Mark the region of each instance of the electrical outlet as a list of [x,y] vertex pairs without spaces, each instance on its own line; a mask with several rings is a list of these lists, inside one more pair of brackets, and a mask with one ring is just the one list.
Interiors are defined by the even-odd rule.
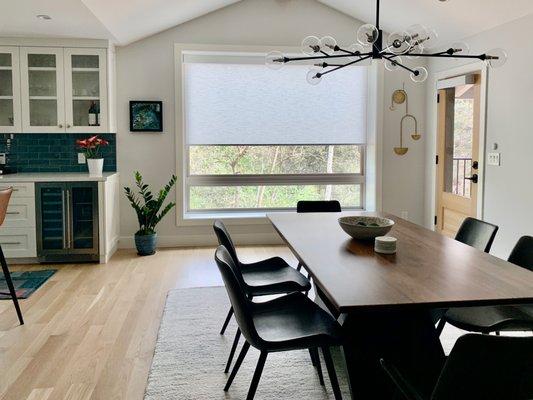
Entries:
[[490,152],[492,153],[488,153],[487,157],[487,161],[488,165],[493,166],[499,166],[501,165],[500,160],[500,153],[494,152]]
[[84,153],[78,153],[78,164],[85,164],[86,162],[86,158]]
[[401,211],[401,218],[407,220],[408,220],[408,211]]

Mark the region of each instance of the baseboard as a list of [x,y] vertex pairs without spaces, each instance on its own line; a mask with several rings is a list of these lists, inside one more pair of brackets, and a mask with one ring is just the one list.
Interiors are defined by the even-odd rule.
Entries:
[[[158,247],[184,247],[207,246],[216,246],[217,243],[214,235],[166,235],[162,236],[158,236]],[[247,234],[232,234],[232,238],[237,245],[278,245],[283,244],[282,239],[276,233],[251,233]],[[135,245],[133,236],[121,236],[119,241],[118,248],[123,249],[128,249],[135,248]]]

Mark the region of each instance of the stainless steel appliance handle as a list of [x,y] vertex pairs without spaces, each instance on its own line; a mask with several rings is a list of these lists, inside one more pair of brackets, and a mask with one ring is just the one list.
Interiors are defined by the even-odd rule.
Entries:
[[72,230],[71,223],[71,213],[70,206],[71,198],[70,191],[68,188],[66,192],[67,194],[67,199],[66,203],[67,209],[67,219],[68,217],[67,224],[67,236],[68,240],[67,245],[68,243],[68,248],[71,248],[72,244],[72,235],[71,228]]
[[9,215],[20,215],[21,213],[17,211],[7,211],[6,214]]
[[66,205],[65,196],[65,192],[63,189],[62,194],[62,204],[63,224],[63,249],[67,249],[67,237],[66,239],[67,233],[67,224]]

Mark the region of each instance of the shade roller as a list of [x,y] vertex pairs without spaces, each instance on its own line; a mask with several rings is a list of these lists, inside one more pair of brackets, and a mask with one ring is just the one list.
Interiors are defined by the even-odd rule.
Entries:
[[300,65],[287,65],[283,69],[274,71],[263,65],[264,56],[222,54],[189,55],[184,57],[183,69],[185,129],[187,141],[189,145],[298,144],[364,144],[366,140],[367,118],[367,67],[350,67],[325,77],[318,86],[309,85],[305,78],[310,66]]

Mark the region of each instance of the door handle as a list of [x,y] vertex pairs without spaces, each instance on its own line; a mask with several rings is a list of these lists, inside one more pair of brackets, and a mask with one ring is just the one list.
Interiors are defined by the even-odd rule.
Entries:
[[477,169],[479,168],[479,164],[478,161],[473,161],[472,165],[472,169],[478,170]]
[[478,176],[477,174],[474,174],[470,177],[466,177],[463,179],[468,180],[472,181],[472,183],[478,183]]

